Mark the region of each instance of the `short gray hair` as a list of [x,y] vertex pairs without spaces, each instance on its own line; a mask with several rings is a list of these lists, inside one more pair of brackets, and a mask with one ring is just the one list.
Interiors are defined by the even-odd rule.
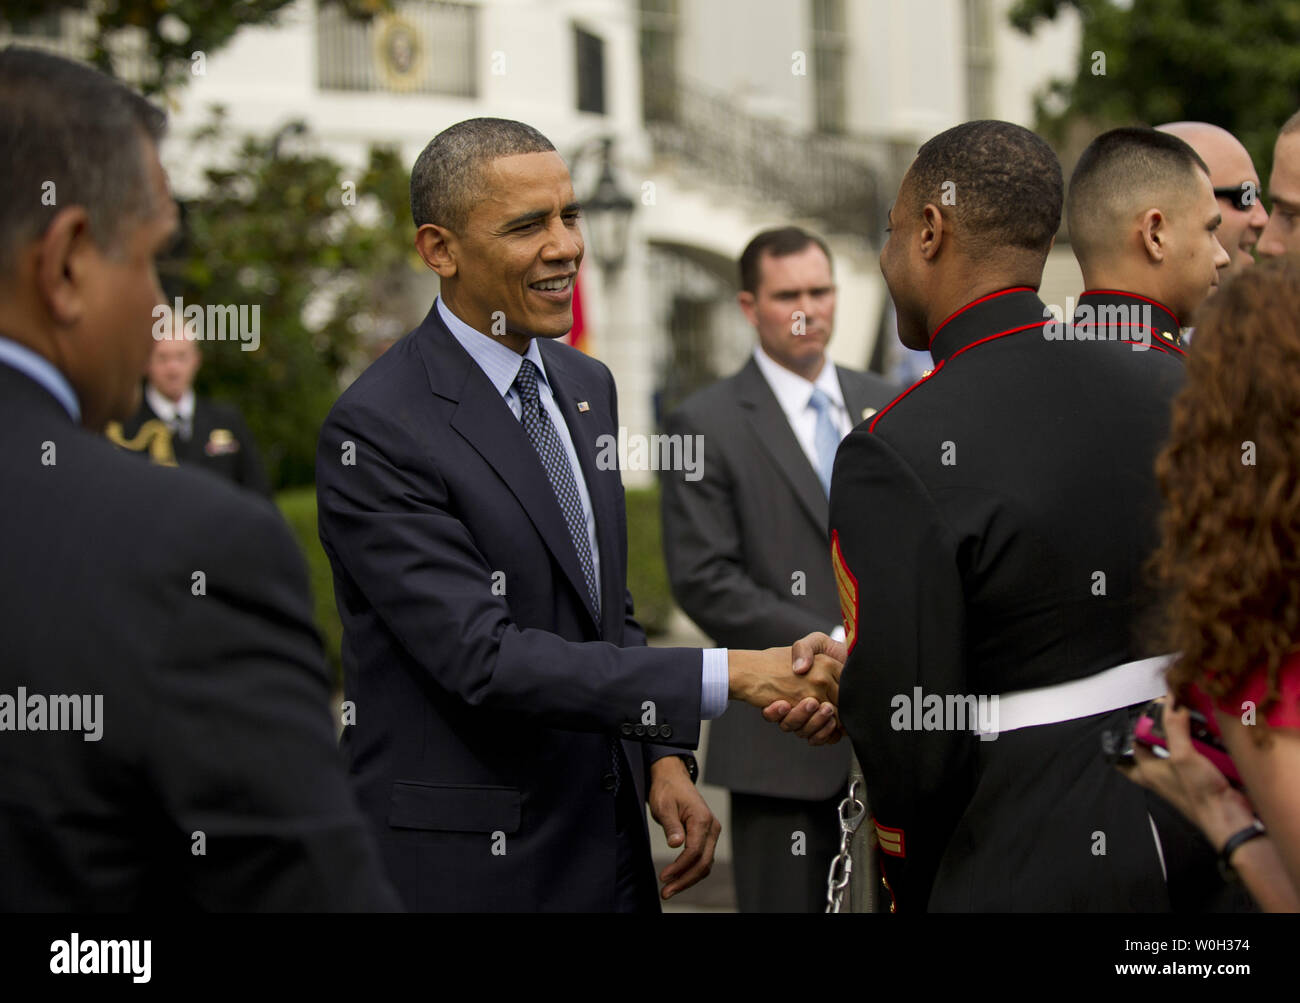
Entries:
[[468,218],[469,207],[481,193],[481,170],[484,164],[500,157],[554,151],[554,145],[535,128],[516,120],[482,117],[463,121],[447,128],[430,141],[417,159],[411,173],[410,194],[412,217],[417,228],[430,223],[461,233]]
[[97,246],[108,252],[118,248],[126,221],[145,218],[157,211],[149,186],[143,156],[144,140],[158,142],[166,130],[166,114],[119,82],[93,68],[39,50],[9,46],[0,53],[0,188],[6,195],[0,202],[0,272],[9,273],[20,248],[43,234],[58,211],[74,204],[85,208],[90,218],[90,233]]

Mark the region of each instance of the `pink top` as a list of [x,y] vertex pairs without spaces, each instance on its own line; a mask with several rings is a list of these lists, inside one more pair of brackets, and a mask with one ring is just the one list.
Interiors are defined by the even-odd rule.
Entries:
[[[1254,703],[1257,721],[1262,720],[1271,726],[1300,730],[1300,651],[1296,651],[1285,658],[1278,669],[1279,698],[1265,714],[1260,711],[1266,699],[1268,684],[1266,671],[1262,666],[1249,674],[1242,684],[1228,696],[1214,701],[1213,706],[1226,715],[1240,716],[1245,713],[1244,702],[1250,701]],[[1211,699],[1193,685],[1189,694],[1189,703],[1207,717],[1214,733],[1219,735],[1219,729],[1211,711]]]

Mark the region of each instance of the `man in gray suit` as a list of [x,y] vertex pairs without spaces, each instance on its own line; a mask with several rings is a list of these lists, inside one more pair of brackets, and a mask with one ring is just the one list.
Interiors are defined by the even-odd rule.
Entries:
[[[836,295],[829,250],[821,238],[793,226],[760,232],[741,255],[739,305],[759,336],[753,356],[738,373],[692,395],[667,421],[667,432],[705,435],[705,462],[698,480],[668,471],[661,482],[664,553],[675,598],[687,614],[720,645],[755,647],[781,644],[814,631],[841,630],[838,595],[829,556],[827,491],[838,442],[855,424],[892,400],[896,389],[876,376],[832,365],[825,354],[833,329]],[[811,912],[824,908],[827,867],[839,844],[837,804],[845,788],[851,752],[845,744],[816,749],[781,735],[752,707],[733,707],[711,724],[705,780],[730,789],[733,857],[741,912]]]

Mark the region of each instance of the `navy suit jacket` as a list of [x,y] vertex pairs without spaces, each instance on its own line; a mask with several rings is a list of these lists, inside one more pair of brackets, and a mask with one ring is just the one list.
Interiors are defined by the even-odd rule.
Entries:
[[[626,589],[626,516],[620,472],[597,468],[598,436],[618,433],[615,385],[606,366],[565,345],[543,339],[539,346],[555,398],[567,422],[591,496],[600,551],[602,614],[597,620],[560,507],[528,435],[488,378],[445,327],[434,309],[421,325],[386,352],[340,397],[323,427],[316,461],[320,535],[332,564],[344,635],[345,696],[356,716],[342,740],[363,811],[374,829],[394,884],[409,909],[443,911],[607,910],[613,908],[616,870],[615,812],[608,735],[620,735],[639,803],[644,803],[650,761],[696,747],[699,733],[701,655],[697,649],[649,649]],[[653,704],[654,733],[646,726],[648,701]]]

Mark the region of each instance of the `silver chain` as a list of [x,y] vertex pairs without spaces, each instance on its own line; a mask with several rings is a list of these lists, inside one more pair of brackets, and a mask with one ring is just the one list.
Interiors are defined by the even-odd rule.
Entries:
[[832,860],[828,874],[827,913],[841,913],[844,894],[849,885],[852,868],[851,841],[866,815],[866,807],[858,794],[862,782],[860,778],[854,776],[846,797],[841,801],[838,808],[841,836],[839,852]]

